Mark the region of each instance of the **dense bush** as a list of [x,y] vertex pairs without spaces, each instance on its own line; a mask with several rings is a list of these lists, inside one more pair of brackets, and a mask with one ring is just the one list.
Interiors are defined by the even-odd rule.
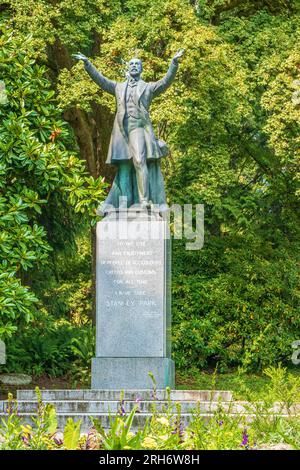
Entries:
[[191,364],[202,368],[219,364],[219,370],[223,370],[227,367],[241,365],[257,370],[281,360],[291,364],[292,342],[298,338],[300,329],[299,310],[299,271],[297,267],[299,260],[293,251],[293,245],[275,249],[260,240],[250,240],[246,237],[229,237],[222,243],[214,238],[207,241],[201,252],[184,252],[183,246],[174,246],[176,265],[173,280],[173,346],[176,364],[183,369]]
[[[80,373],[85,374],[86,369],[90,367],[90,361],[94,353],[94,339],[95,333],[93,328],[89,325],[81,326],[75,325],[65,320],[57,320],[48,315],[42,313],[36,315],[34,320],[31,324],[20,329],[18,336],[8,340],[7,345],[8,355],[5,369],[10,372],[24,372],[38,376],[43,374],[47,374],[54,377],[60,376],[65,374],[76,376],[80,379]],[[89,376],[81,381],[82,386],[86,385],[89,386]]]
[[[1,48],[0,55],[0,64],[1,78],[5,84],[6,98],[0,106],[0,169],[1,173],[0,194],[0,337],[6,340],[20,327],[32,320],[37,310],[37,299],[26,285],[30,278],[27,274],[28,270],[41,268],[45,263],[58,238],[57,232],[52,238],[47,231],[53,221],[57,220],[58,204],[52,205],[53,216],[44,207],[52,200],[60,201],[65,210],[58,215],[62,218],[56,228],[56,232],[69,222],[66,216],[73,215],[70,203],[79,211],[88,206],[92,214],[95,204],[91,200],[100,201],[103,193],[103,185],[100,181],[87,177],[83,163],[67,149],[71,139],[66,123],[61,120],[61,112],[57,107],[50,81],[46,78],[46,67],[37,63],[35,50],[30,35],[22,38],[16,38],[9,21],[3,21],[0,25]],[[70,240],[65,231],[65,242]]]
[[[219,177],[215,176],[221,157],[211,150],[211,161],[195,153],[180,158],[168,183],[172,202],[201,201],[205,203],[205,244],[200,252],[185,252],[182,244],[176,243],[174,252],[173,285],[174,345],[176,362],[182,367],[192,363],[201,367],[218,362],[221,368],[238,365],[257,369],[280,360],[290,363],[292,351],[291,343],[300,337],[299,310],[300,306],[299,285],[299,152],[300,114],[296,91],[299,75],[299,52],[295,46],[295,37],[300,37],[299,12],[294,15],[287,15],[284,7],[276,9],[276,15],[247,1],[249,9],[246,16],[238,16],[235,10],[225,10],[218,21],[218,30],[221,37],[232,45],[242,61],[248,90],[246,97],[249,107],[239,128],[227,128],[227,144],[231,147],[228,165],[223,162]],[[199,137],[198,146],[203,149],[208,146]],[[216,138],[213,131],[210,138]]]

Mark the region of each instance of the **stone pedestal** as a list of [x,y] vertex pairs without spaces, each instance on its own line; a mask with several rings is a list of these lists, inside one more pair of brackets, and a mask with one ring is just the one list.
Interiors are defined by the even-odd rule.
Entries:
[[152,372],[156,380],[158,388],[174,387],[174,362],[170,359],[171,347],[170,274],[170,240],[167,222],[157,214],[148,214],[148,212],[131,213],[126,211],[116,213],[112,213],[97,224],[96,321],[96,356],[92,361],[92,389],[144,389],[151,388],[152,384],[147,372]]

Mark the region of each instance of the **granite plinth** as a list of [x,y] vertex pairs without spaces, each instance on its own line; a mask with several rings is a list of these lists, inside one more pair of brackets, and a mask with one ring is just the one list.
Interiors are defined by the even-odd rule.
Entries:
[[152,385],[147,372],[152,372],[161,387],[174,386],[174,365],[170,358],[171,354],[171,317],[170,306],[171,302],[170,287],[170,240],[167,221],[157,214],[139,213],[131,214],[126,212],[110,214],[97,224],[96,310],[96,356],[92,364],[92,387],[112,389],[119,388],[146,388]]
[[115,387],[121,389],[137,389],[144,388],[152,389],[153,383],[148,374],[150,372],[154,375],[158,388],[166,388],[167,386],[174,389],[175,383],[175,366],[173,361],[169,358],[140,357],[112,358],[97,357],[92,360],[92,389],[112,389]]

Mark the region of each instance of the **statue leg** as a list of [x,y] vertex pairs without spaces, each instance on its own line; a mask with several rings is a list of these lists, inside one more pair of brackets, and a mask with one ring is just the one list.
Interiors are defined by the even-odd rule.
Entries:
[[118,164],[118,180],[120,191],[120,196],[127,196],[127,207],[130,207],[134,203],[133,188],[133,180],[132,182],[133,174],[133,168],[132,161],[128,160],[124,160]]
[[148,161],[149,184],[149,195],[150,199],[154,204],[165,205],[166,203],[166,196],[165,192],[163,176],[161,170],[161,163],[159,159],[155,160]]
[[112,206],[115,208],[119,208],[120,197],[126,196],[127,200],[127,207],[130,207],[134,202],[133,175],[134,168],[131,160],[126,160],[116,163],[118,170],[113,182],[112,186],[107,197],[98,209],[98,212],[103,214],[108,211],[108,207]]
[[129,134],[129,149],[132,156],[133,162],[135,168],[136,176],[139,198],[139,203],[148,202],[149,200],[149,182],[148,169],[146,161],[147,150],[146,145],[145,137],[143,128],[139,127],[140,128],[133,129]]

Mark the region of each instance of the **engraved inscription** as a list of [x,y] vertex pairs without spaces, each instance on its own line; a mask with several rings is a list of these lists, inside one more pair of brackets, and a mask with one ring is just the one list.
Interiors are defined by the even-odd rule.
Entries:
[[[157,269],[162,267],[162,259],[154,259],[154,250],[147,247],[147,241],[141,240],[132,241],[120,240],[114,240],[114,248],[111,253],[111,257],[100,260],[100,265],[104,267],[104,272],[108,279],[108,283],[116,287],[112,292],[113,298],[106,301],[106,306],[112,308],[140,306],[142,310],[135,309],[133,313],[148,317],[152,316],[157,317],[161,312],[158,311],[158,306],[153,294],[151,287],[155,284],[155,278],[158,274]],[[148,268],[142,269],[140,268],[145,266]],[[149,270],[148,266],[152,267]]]

